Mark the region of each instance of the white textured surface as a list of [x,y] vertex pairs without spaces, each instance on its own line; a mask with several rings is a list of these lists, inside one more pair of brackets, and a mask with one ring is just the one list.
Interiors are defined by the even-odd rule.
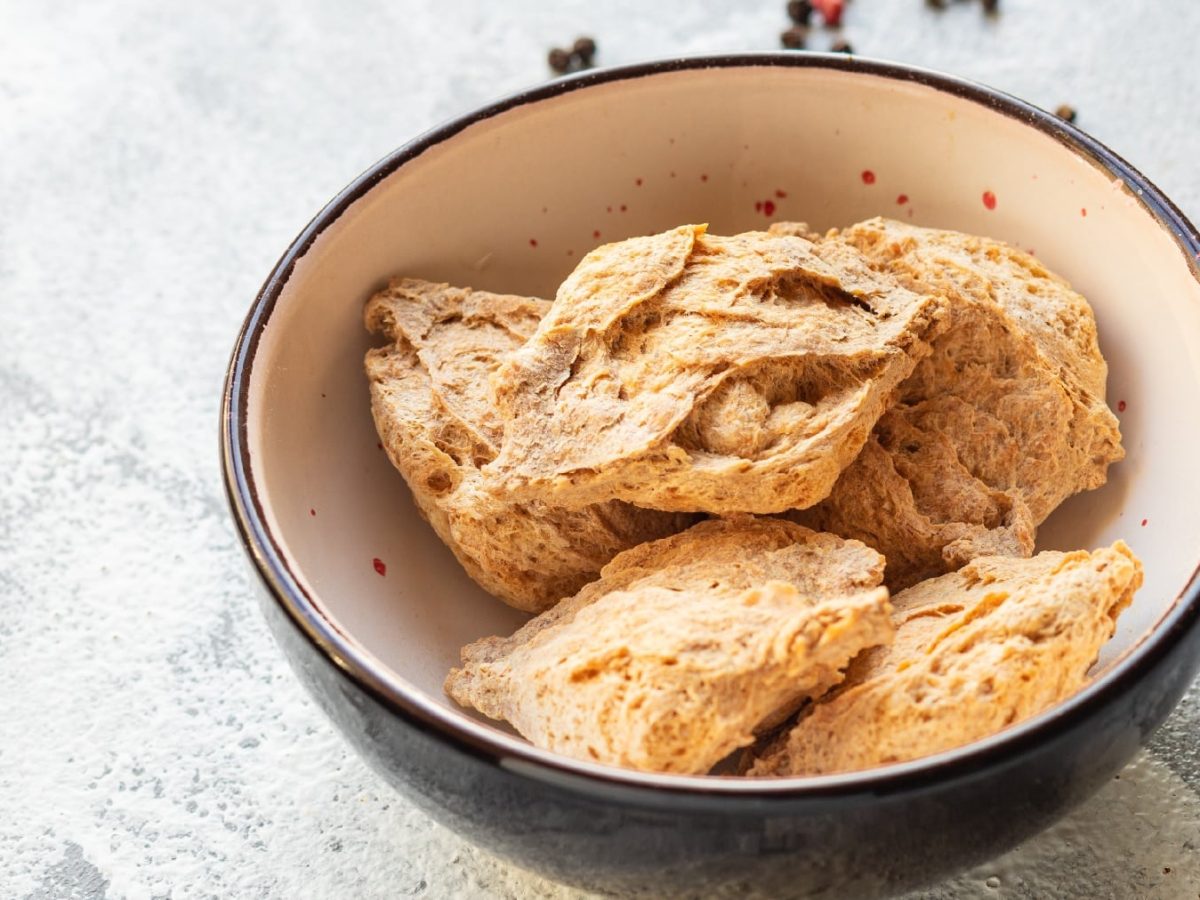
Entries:
[[[545,78],[544,49],[585,32],[596,35],[606,65],[685,52],[775,49],[783,2],[560,3],[544,11],[533,4],[434,2],[295,3],[0,0],[0,470],[9,476],[0,493],[0,897],[569,897],[575,894],[493,861],[408,807],[357,760],[303,695],[261,622],[224,505],[217,467],[216,428],[221,376],[236,329],[263,276],[300,226],[356,173],[393,147],[447,116]],[[1050,108],[1066,100],[1080,108],[1080,123],[1140,167],[1186,211],[1200,216],[1200,130],[1194,126],[1200,3],[1105,0],[1004,0],[1004,15],[989,23],[970,2],[936,16],[916,0],[854,0],[845,31],[858,51],[966,74]],[[1083,808],[1027,846],[925,894],[932,897],[1200,897],[1200,691],[1195,688],[1146,753]]]

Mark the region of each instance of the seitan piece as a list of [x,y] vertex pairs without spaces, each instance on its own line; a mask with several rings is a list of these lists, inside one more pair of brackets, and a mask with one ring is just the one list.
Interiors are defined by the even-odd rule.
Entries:
[[1122,541],[1108,548],[1067,553],[1048,551],[1029,559],[996,557],[978,558],[957,572],[920,583],[894,597],[896,636],[891,647],[869,651],[854,661],[842,686],[829,697],[815,704],[791,730],[774,740],[749,767],[749,775],[814,775],[856,770],[918,758],[978,740],[1040,712],[1069,697],[1081,687],[1101,647],[1113,634],[1116,620],[1142,583],[1142,565]]
[[456,702],[510,723],[535,745],[582,759],[650,771],[703,774],[730,752],[753,742],[755,731],[781,723],[807,698],[820,695],[843,678],[842,669],[862,649],[887,642],[891,636],[888,595],[881,585],[884,559],[863,544],[812,531],[781,519],[740,516],[705,521],[682,533],[623,552],[604,568],[601,579],[534,619],[510,637],[489,637],[465,647],[462,667],[451,671],[445,689]]
[[587,255],[559,289],[556,300],[532,338],[506,361],[492,381],[506,427],[500,455],[484,472],[496,490],[572,507],[614,498],[664,510],[769,513],[811,505],[826,496],[840,472],[855,458],[898,384],[908,376],[942,326],[943,302],[905,289],[888,275],[873,272],[849,244],[813,243],[801,236],[752,232],[729,237],[708,235],[704,226],[688,226],[603,246]]
[[875,218],[829,235],[826,242],[853,245],[877,268],[914,290],[947,298],[950,327],[934,341],[933,350],[899,388],[895,405],[881,417],[858,459],[842,474],[827,500],[793,516],[802,524],[862,540],[887,556],[887,585],[895,591],[987,555],[1030,556],[1039,524],[1069,495],[1104,484],[1108,465],[1123,457],[1117,420],[1104,402],[1107,366],[1098,349],[1095,319],[1086,300],[1032,257],[994,240]]
[[512,606],[536,613],[596,578],[602,566],[623,549],[678,531],[692,523],[688,517],[638,509],[620,501],[566,510],[535,502],[516,503],[482,490],[480,468],[496,456],[502,426],[488,395],[488,379],[503,357],[530,336],[550,304],[544,300],[493,294],[401,277],[370,299],[364,312],[367,328],[394,343],[368,352],[365,363],[376,426],[391,460],[410,486],[418,508],[477,583]]

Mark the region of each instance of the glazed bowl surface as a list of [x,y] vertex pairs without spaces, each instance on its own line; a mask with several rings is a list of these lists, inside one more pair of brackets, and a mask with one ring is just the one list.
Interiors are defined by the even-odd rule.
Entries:
[[[303,230],[269,276],[238,338],[226,386],[222,428],[224,469],[233,512],[263,590],[267,617],[302,679],[350,740],[389,780],[440,820],[495,852],[561,881],[624,893],[880,893],[921,882],[996,853],[1045,825],[1116,772],[1172,707],[1197,669],[1200,476],[1194,471],[1200,438],[1200,241],[1189,222],[1138,171],[1070,125],[1008,96],[943,75],[843,56],[765,54],[672,61],[601,71],[551,83],[449,122],[401,148],[354,181]],[[456,708],[440,688],[462,645],[485,635],[511,632],[525,619],[476,587],[422,519],[379,445],[371,419],[361,359],[372,342],[362,327],[362,304],[395,273],[501,292],[551,296],[582,255],[597,244],[697,221],[724,235],[796,219],[822,230],[876,215],[988,235],[1031,251],[1092,301],[1109,370],[1108,400],[1120,418],[1127,454],[1102,489],[1068,500],[1040,530],[1039,549],[1093,548],[1123,538],[1145,562],[1146,582],[1097,664],[1089,687],[1064,704],[978,744],[906,764],[834,777],[757,780],[648,775],[572,760],[533,748],[511,732]]]

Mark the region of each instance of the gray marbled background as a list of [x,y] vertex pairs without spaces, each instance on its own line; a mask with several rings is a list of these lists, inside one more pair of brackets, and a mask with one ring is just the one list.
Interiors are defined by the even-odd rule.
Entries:
[[[294,682],[259,617],[222,499],[216,441],[220,382],[233,337],[261,280],[293,235],[328,198],[373,160],[443,118],[545,78],[545,49],[585,32],[597,36],[605,65],[680,53],[775,48],[784,2],[534,3],[405,2],[92,0],[0,0],[0,471],[7,475],[0,493],[0,898],[576,896],[489,858],[407,806],[354,758]],[[854,0],[845,31],[858,51],[970,75],[1050,108],[1068,100],[1080,110],[1080,123],[1139,166],[1191,215],[1200,215],[1200,130],[1198,126],[1200,4],[1187,0],[1003,0],[1003,16],[989,23],[972,2],[936,15],[917,0]],[[924,894],[929,897],[1200,897],[1200,693],[1195,688],[1150,749],[1087,805],[1027,846]]]

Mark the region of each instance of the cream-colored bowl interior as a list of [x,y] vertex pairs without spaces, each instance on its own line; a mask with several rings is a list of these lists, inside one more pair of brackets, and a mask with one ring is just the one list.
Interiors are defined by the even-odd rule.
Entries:
[[322,232],[295,267],[263,332],[252,366],[247,412],[250,469],[270,528],[306,592],[349,639],[435,703],[454,709],[440,689],[461,645],[487,634],[512,631],[524,618],[476,588],[416,512],[403,482],[376,444],[361,361],[370,342],[361,325],[362,303],[390,276],[398,273],[499,291],[549,296],[579,258],[596,244],[689,222],[707,222],[718,234],[760,228],[774,220],[799,219],[823,228],[879,214],[1001,238],[1032,251],[1092,300],[1110,370],[1108,401],[1119,412],[1127,454],[1103,489],[1069,500],[1041,530],[1041,548],[1090,548],[1124,537],[1146,563],[1146,582],[1100,662],[1102,667],[1133,646],[1171,606],[1194,573],[1200,553],[1196,448],[1200,446],[1200,292],[1191,261],[1124,183],[1033,127],[975,102],[919,83],[817,67],[747,66],[660,73],[591,85],[494,114],[429,148],[377,183]]

